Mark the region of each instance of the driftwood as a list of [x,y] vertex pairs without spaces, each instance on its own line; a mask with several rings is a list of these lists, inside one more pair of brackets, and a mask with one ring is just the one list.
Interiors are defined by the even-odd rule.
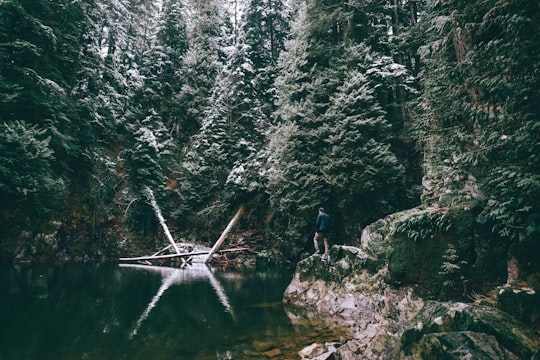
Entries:
[[[119,258],[120,261],[140,261],[149,260],[168,259],[180,257],[187,257],[205,255],[211,253],[208,251],[199,251],[197,252],[182,253],[176,254],[156,255],[144,256],[140,257],[124,258]],[[219,253],[224,253],[240,251],[249,251],[249,248],[245,247],[246,248],[238,248],[228,249],[215,251]]]
[[[204,263],[208,263],[216,252],[222,253],[240,251],[244,251],[251,250],[248,248],[236,248],[224,250],[218,250],[226,238],[228,234],[240,218],[244,210],[243,206],[240,207],[237,212],[214,245],[209,251],[203,251],[181,252],[178,246],[170,233],[160,209],[155,199],[153,192],[149,187],[145,187],[143,192],[150,202],[159,221],[170,244],[166,247],[152,255],[147,256],[119,258],[119,261],[146,261],[163,259],[180,258],[184,266],[194,256],[207,255],[204,259]],[[172,249],[174,249],[174,254],[163,254],[168,250]]]
[[216,242],[206,257],[204,261],[206,263],[208,263],[212,257],[214,253],[218,250],[226,238],[228,234],[237,222],[241,216],[244,210],[244,209],[242,205],[238,210],[234,217],[231,220],[228,225],[223,232],[220,237]]

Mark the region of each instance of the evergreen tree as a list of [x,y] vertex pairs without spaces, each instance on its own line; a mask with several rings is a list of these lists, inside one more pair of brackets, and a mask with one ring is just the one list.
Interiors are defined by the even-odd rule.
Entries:
[[188,142],[189,137],[198,131],[203,121],[206,109],[209,104],[208,100],[217,75],[220,71],[225,57],[224,49],[231,44],[230,23],[225,20],[223,16],[224,12],[214,0],[205,0],[203,1],[191,1],[185,7],[192,10],[186,18],[188,24],[187,33],[188,48],[183,57],[182,65],[178,71],[181,76],[181,88],[175,96],[175,101],[179,121],[176,135],[181,142]]
[[164,186],[166,181],[162,167],[162,158],[171,155],[172,140],[170,138],[167,130],[158,114],[150,110],[148,115],[138,124],[131,127],[135,141],[132,153],[129,157],[131,161],[129,166],[131,170],[130,175],[132,183],[138,194],[144,187],[157,188]]
[[226,10],[217,2],[209,0],[191,4],[192,11],[189,17],[190,26],[188,30],[189,49],[184,56],[184,65],[181,69],[183,85],[176,98],[182,117],[181,127],[184,131],[185,147],[178,161],[180,165],[174,171],[178,186],[176,190],[179,197],[179,204],[175,205],[175,217],[180,221],[194,221],[198,215],[192,215],[194,211],[214,208],[215,204],[223,201],[221,189],[234,162],[235,153],[231,144],[238,121],[241,121],[240,104],[236,103],[235,92],[241,84],[232,89],[227,86],[234,85],[231,72],[223,69],[228,55],[232,52],[232,28]]
[[156,81],[161,83],[162,89],[159,100],[160,104],[159,112],[162,112],[167,125],[171,132],[181,137],[180,132],[183,127],[183,114],[180,110],[177,97],[182,88],[182,75],[180,71],[183,61],[183,57],[188,48],[187,33],[183,7],[180,2],[172,1],[164,5],[163,18],[157,37],[159,44],[164,47],[164,50],[168,58],[162,60],[165,68],[157,74]]
[[249,79],[253,77],[253,67],[246,55],[246,46],[239,43],[231,53],[231,57],[219,75],[215,84],[209,101],[212,105],[207,108],[205,120],[199,132],[194,138],[184,166],[184,172],[187,178],[180,183],[197,184],[197,192],[186,191],[186,194],[196,194],[196,198],[184,198],[184,203],[200,206],[206,206],[218,202],[228,202],[227,195],[223,190],[228,177],[234,166],[241,166],[249,157],[254,155],[262,142],[266,125],[259,103]]
[[[28,5],[24,2],[8,1],[0,4],[2,19],[0,23],[0,56],[3,65],[0,69],[2,84],[0,99],[2,106],[1,122],[21,138],[36,136],[36,145],[49,147],[50,151],[40,151],[40,153],[48,153],[47,160],[54,174],[44,174],[44,178],[55,176],[68,187],[77,183],[88,179],[90,163],[81,151],[92,144],[94,134],[82,108],[70,96],[70,91],[75,85],[78,70],[80,66],[78,51],[80,37],[77,36],[77,24],[85,20],[80,8],[75,4],[54,4],[39,1]],[[52,204],[42,203],[42,211],[46,211]],[[62,17],[69,25],[63,26]],[[29,155],[23,151],[22,157]]]
[[[457,1],[433,4],[431,15],[422,22],[421,30],[425,31],[427,38],[421,52],[425,68],[422,77],[423,92],[419,104],[420,115],[416,123],[418,133],[426,149],[427,187],[423,197],[426,203],[438,206],[444,206],[482,201],[485,205],[480,221],[490,221],[496,233],[512,243],[511,248],[536,249],[540,221],[539,210],[540,188],[538,153],[539,136],[538,127],[538,67],[540,63],[538,52],[531,50],[538,47],[538,37],[534,35],[539,19],[540,9],[532,2],[517,0],[503,2],[495,1]],[[529,261],[537,252],[525,250],[524,263],[533,264]]]
[[333,189],[332,193],[338,198],[340,209],[349,209],[348,214],[351,218],[363,219],[365,223],[375,220],[384,215],[395,211],[406,204],[405,199],[400,195],[405,193],[404,172],[395,154],[391,152],[388,136],[391,132],[391,127],[385,118],[386,114],[379,104],[375,95],[375,90],[365,74],[357,70],[351,72],[349,77],[332,97],[331,106],[325,114],[325,124],[323,132],[329,146],[321,156],[321,165],[324,178]]
[[56,176],[54,165],[54,153],[50,147],[50,136],[47,136],[47,130],[40,128],[37,124],[29,125],[22,121],[1,123],[0,142],[0,200],[2,204],[1,222],[8,220],[18,222],[36,217],[41,218],[45,217],[49,209],[59,207],[67,193],[66,183],[63,179]]
[[289,33],[289,11],[281,0],[251,0],[248,5],[244,15],[243,34],[246,40],[242,40],[248,47],[248,56],[252,64],[254,74],[253,79],[249,79],[253,84],[256,95],[261,104],[264,115],[269,119],[275,110],[275,85],[274,85],[277,69],[277,61],[280,54],[283,50],[285,41]]
[[[354,236],[352,232],[374,220],[397,209],[410,206],[405,190],[406,182],[404,168],[392,148],[403,125],[403,119],[394,115],[393,107],[399,91],[402,108],[404,104],[404,93],[414,91],[410,86],[410,76],[405,67],[376,51],[368,45],[373,37],[382,36],[379,23],[355,22],[369,17],[376,9],[375,2],[356,6],[339,2],[314,2],[298,8],[292,40],[287,43],[287,51],[282,55],[280,74],[276,82],[278,86],[278,110],[276,114],[283,128],[275,132],[276,136],[286,136],[283,149],[273,156],[277,159],[268,170],[271,177],[268,186],[270,197],[282,216],[288,219],[288,232],[291,241],[299,241],[309,230],[310,213],[322,204],[337,216],[336,230]],[[385,26],[387,37],[390,21]]]

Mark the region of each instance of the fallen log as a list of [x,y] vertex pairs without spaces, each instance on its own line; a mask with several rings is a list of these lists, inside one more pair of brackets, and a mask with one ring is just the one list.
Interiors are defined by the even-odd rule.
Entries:
[[220,237],[216,242],[206,257],[204,261],[206,263],[208,263],[213,255],[219,248],[222,244],[226,238],[228,234],[237,222],[241,216],[244,210],[244,206],[241,206],[238,210],[234,217],[231,220],[228,225],[223,232]]
[[174,250],[175,250],[176,254],[180,254],[180,250],[178,248],[167,226],[164,218],[158,205],[153,192],[147,185],[144,189],[144,193],[149,201],[154,210],[156,216],[163,229],[166,236]]
[[[179,257],[186,257],[195,256],[206,255],[210,253],[209,251],[196,251],[198,252],[181,253],[177,254],[155,255],[136,257],[129,258],[123,257],[125,258],[119,258],[119,261],[139,261],[150,260],[167,259]],[[242,251],[250,251],[250,249],[246,247],[247,248],[238,248],[228,249],[216,251],[218,253],[224,253]]]

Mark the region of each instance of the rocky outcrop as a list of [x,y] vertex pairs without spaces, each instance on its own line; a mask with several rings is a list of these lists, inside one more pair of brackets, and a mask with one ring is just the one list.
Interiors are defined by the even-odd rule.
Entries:
[[359,248],[348,246],[332,246],[330,253],[330,261],[325,261],[318,255],[310,256],[299,263],[294,277],[284,293],[284,301],[288,312],[296,317],[322,315],[328,317],[328,326],[339,327],[349,327],[351,336],[341,344],[313,344],[299,355],[306,359],[358,359],[369,354],[370,358],[391,359],[400,348],[399,340],[403,324],[412,320],[424,305],[423,300],[413,296],[412,288],[393,288],[385,282],[387,275],[386,267],[378,267],[375,259]]
[[[312,255],[299,263],[293,279],[284,293],[284,302],[291,318],[322,316],[328,317],[328,326],[342,326],[350,328],[349,337],[339,343],[321,344],[311,344],[298,354],[303,359],[511,359],[539,359],[540,338],[529,328],[512,316],[496,307],[497,300],[483,298],[471,303],[425,300],[419,297],[412,286],[390,286],[388,268],[380,256],[388,256],[392,250],[390,246],[384,246],[384,236],[377,236],[373,232],[361,242],[367,247],[333,246],[330,253],[330,261],[325,261],[318,255]],[[370,253],[369,244],[376,244],[380,251]]]
[[436,208],[414,209],[393,215],[387,227],[388,234],[384,238],[387,250],[384,259],[388,265],[389,281],[394,284],[414,285],[418,293],[425,297],[444,299],[451,298],[465,300],[474,292],[481,292],[488,288],[504,283],[507,279],[507,267],[508,243],[501,239],[495,238],[491,231],[491,225],[478,220],[481,209],[473,206],[463,205],[449,208]]

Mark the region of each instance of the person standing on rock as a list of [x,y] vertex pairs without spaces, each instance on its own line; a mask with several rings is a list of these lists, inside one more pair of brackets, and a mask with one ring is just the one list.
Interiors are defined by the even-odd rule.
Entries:
[[314,240],[315,254],[320,253],[319,248],[319,239],[322,238],[324,243],[325,252],[322,257],[324,260],[328,258],[329,252],[329,245],[328,240],[330,229],[330,216],[326,213],[324,207],[320,207],[318,213],[316,221],[316,228],[314,237],[313,242]]

